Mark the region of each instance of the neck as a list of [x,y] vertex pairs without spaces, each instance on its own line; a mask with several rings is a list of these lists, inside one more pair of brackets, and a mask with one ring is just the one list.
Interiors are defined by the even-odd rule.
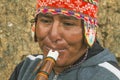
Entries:
[[54,69],[53,69],[56,75],[60,74],[62,72],[67,68],[65,67],[54,67]]

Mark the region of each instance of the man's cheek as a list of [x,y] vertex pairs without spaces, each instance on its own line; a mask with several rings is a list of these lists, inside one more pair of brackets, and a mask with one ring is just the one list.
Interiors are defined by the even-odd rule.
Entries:
[[37,28],[36,31],[36,37],[39,39],[43,39],[46,35],[46,33],[40,29]]
[[79,35],[78,36],[74,36],[70,37],[68,36],[66,37],[66,41],[70,44],[81,43],[83,39],[83,36]]

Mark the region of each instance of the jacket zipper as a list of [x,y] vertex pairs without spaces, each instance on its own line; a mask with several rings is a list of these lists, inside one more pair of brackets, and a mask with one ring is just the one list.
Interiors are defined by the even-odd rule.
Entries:
[[55,75],[53,79],[53,80],[57,80],[58,76],[59,75]]

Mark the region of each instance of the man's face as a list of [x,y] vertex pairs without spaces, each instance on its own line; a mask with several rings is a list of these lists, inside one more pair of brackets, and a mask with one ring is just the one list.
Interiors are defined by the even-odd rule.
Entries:
[[42,51],[43,51],[45,57],[47,55],[49,50],[51,49],[53,50],[57,50],[59,52],[59,56],[57,62],[56,61],[56,66],[60,67],[64,67],[68,66],[72,64],[77,60],[84,54],[82,52],[83,48],[83,35],[81,23],[81,20],[71,16],[67,16],[58,14],[57,15],[47,14],[49,13],[45,14],[40,13],[38,16],[36,24],[36,34],[38,42]]

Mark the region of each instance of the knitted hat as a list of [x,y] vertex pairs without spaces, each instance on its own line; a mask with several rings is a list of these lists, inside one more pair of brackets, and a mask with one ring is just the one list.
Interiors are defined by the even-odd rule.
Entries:
[[84,21],[84,26],[85,34],[84,34],[86,39],[89,46],[92,46],[95,40],[96,33],[97,19],[97,13],[98,9],[97,4],[98,4],[98,0],[37,0],[36,13],[36,15],[40,13],[44,13],[59,14],[63,14],[69,16],[73,16],[79,19],[83,19]]

